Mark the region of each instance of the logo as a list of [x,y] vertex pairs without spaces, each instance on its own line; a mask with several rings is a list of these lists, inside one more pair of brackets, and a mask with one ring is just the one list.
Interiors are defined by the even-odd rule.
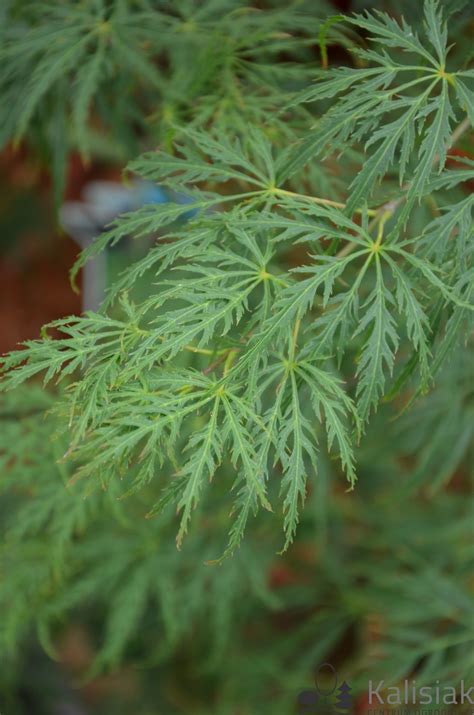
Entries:
[[314,676],[315,688],[307,690],[301,691],[298,695],[297,701],[298,705],[298,714],[303,715],[344,715],[352,712],[352,703],[351,688],[345,680],[339,685],[338,675],[334,667],[328,663],[324,663],[318,666]]

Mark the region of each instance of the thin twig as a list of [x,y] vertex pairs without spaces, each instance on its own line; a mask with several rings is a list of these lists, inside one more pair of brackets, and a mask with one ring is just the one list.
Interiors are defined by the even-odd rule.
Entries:
[[[298,198],[322,205],[325,205],[343,209],[346,208],[346,204],[344,203],[320,197],[302,194],[278,188],[272,189],[272,193],[280,195]],[[368,215],[376,215],[376,210],[367,209]],[[363,209],[356,209],[354,213],[362,213]]]

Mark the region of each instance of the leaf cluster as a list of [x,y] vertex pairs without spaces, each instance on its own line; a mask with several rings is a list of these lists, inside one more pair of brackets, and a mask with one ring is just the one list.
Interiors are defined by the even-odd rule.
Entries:
[[[59,623],[86,601],[106,616],[93,673],[135,652],[139,632],[162,632],[162,641],[138,645],[148,664],[191,661],[210,651],[201,668],[215,678],[216,701],[181,702],[179,712],[245,713],[288,712],[307,670],[348,638],[360,646],[352,648],[354,684],[361,690],[364,673],[431,680],[468,677],[472,612],[467,593],[472,554],[464,472],[472,439],[471,336],[473,307],[473,200],[466,190],[474,176],[468,141],[474,110],[470,48],[449,44],[464,4],[426,0],[416,24],[378,11],[328,19],[324,4],[264,2],[261,10],[237,1],[90,2],[32,7],[9,3],[10,25],[2,31],[0,86],[5,95],[3,139],[54,135],[60,151],[53,163],[60,166],[72,145],[94,154],[93,132],[107,128],[127,157],[146,150],[127,165],[127,173],[164,186],[171,200],[119,216],[78,259],[72,278],[99,253],[134,240],[142,252],[110,285],[101,310],[58,320],[3,359],[1,453],[7,536],[0,567],[13,575],[0,590],[0,603],[15,604],[0,633],[6,649],[13,649],[31,625],[31,610],[46,649]],[[287,580],[280,596],[265,580],[279,546]],[[302,617],[289,638],[273,631],[295,609]],[[332,67],[329,45],[345,46],[344,66]],[[222,564],[219,570],[192,568],[201,560]],[[281,704],[274,701],[275,674],[282,679]],[[395,584],[393,573],[400,567],[405,579]],[[229,666],[221,666],[232,642]],[[240,626],[252,615],[249,632]],[[450,482],[459,471],[461,487]],[[177,556],[171,534],[183,551]]]
[[[251,128],[243,138],[230,139],[190,127],[173,153],[154,151],[131,163],[129,171],[188,195],[189,203],[150,205],[123,217],[83,254],[76,269],[97,252],[127,236],[160,235],[157,244],[112,287],[107,311],[54,322],[62,338],[34,341],[5,359],[6,386],[13,386],[42,371],[47,379],[76,377],[67,389],[69,451],[80,464],[77,475],[106,486],[119,474],[125,474],[131,491],[141,488],[161,473],[168,474],[162,497],[149,511],[154,514],[173,501],[181,513],[178,544],[186,532],[191,514],[212,480],[225,478],[236,497],[229,551],[239,545],[249,516],[260,506],[270,511],[282,500],[286,548],[292,541],[305,495],[308,474],[316,474],[324,431],[327,448],[337,454],[351,486],[355,485],[354,444],[365,422],[387,393],[392,399],[412,376],[416,391],[425,391],[472,316],[472,197],[453,203],[449,197],[472,169],[444,170],[447,151],[453,140],[454,101],[459,116],[473,108],[467,84],[471,71],[446,70],[447,31],[437,3],[425,2],[425,43],[409,27],[382,14],[356,16],[349,21],[420,63],[396,61],[384,48],[357,52],[371,67],[334,70],[296,100],[309,102],[342,94],[303,139],[285,148],[275,147],[261,128]],[[367,159],[348,186],[346,203],[289,190],[288,179],[315,154],[364,140]],[[390,170],[399,173],[399,197],[368,209],[376,181]],[[437,204],[436,216],[419,232],[405,228],[418,202],[428,197]],[[151,289],[147,298],[136,304],[129,294],[139,276],[147,276]],[[285,256],[291,245],[301,245],[305,257],[300,266],[288,267]],[[341,365],[355,385],[342,384]],[[177,226],[184,213],[193,218]]]

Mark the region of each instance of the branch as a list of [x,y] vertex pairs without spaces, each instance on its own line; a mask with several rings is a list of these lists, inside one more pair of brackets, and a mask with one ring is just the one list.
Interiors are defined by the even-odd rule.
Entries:
[[[273,188],[271,193],[285,196],[294,197],[315,203],[343,209],[346,208],[346,204],[341,202],[336,201],[320,197],[306,195],[278,188]],[[377,214],[377,210],[368,209],[367,213],[374,216]],[[356,209],[354,213],[363,213],[363,209]]]

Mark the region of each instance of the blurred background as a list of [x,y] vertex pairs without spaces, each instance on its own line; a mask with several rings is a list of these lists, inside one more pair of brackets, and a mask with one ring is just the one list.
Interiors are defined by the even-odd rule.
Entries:
[[[1,715],[284,715],[298,712],[298,693],[313,688],[317,664],[330,662],[351,690],[338,712],[368,713],[366,680],[407,678],[447,684],[474,677],[472,577],[472,446],[474,407],[471,354],[461,346],[433,391],[418,402],[412,412],[395,421],[400,405],[389,403],[379,411],[359,449],[359,484],[349,500],[336,466],[328,459],[310,494],[295,543],[284,557],[275,556],[280,544],[265,523],[257,522],[236,557],[216,568],[203,563],[217,556],[216,536],[226,518],[216,501],[215,512],[199,514],[193,536],[178,554],[174,541],[174,523],[135,522],[140,496],[132,497],[126,509],[97,500],[85,506],[66,543],[57,542],[58,523],[74,511],[69,494],[57,496],[56,484],[68,480],[67,467],[56,459],[62,452],[61,436],[51,441],[56,425],[42,417],[55,398],[36,383],[13,396],[2,396],[0,458],[3,474],[0,514],[8,529],[2,560],[0,687]],[[84,204],[87,187],[102,187],[101,204],[106,217],[117,186],[126,187],[136,201],[135,188],[123,180],[123,166],[143,149],[173,141],[175,120],[222,126],[235,120],[217,81],[223,66],[216,50],[215,32],[232,37],[232,11],[249,5],[259,16],[258,23],[248,20],[249,44],[258,42],[263,53],[270,36],[287,31],[295,42],[270,48],[267,57],[253,57],[269,83],[268,112],[282,92],[298,89],[299,80],[278,71],[288,60],[310,70],[321,62],[320,45],[314,40],[324,19],[333,13],[377,9],[419,23],[423,3],[395,1],[300,2],[292,13],[283,2],[155,2],[171,20],[158,19],[156,27],[126,20],[126,12],[141,11],[153,3],[130,3],[122,19],[125,44],[116,44],[121,60],[109,59],[113,82],[103,81],[94,100],[86,98],[90,117],[86,131],[73,132],[64,113],[73,86],[51,86],[46,103],[33,114],[27,133],[15,145],[13,128],[20,120],[30,70],[12,52],[29,45],[31,59],[46,27],[74,27],[73,9],[114,11],[115,3],[6,3],[1,12],[0,62],[16,61],[14,84],[7,72],[1,85],[8,110],[0,137],[0,352],[14,350],[21,341],[38,337],[44,323],[82,311],[85,295],[72,289],[68,274],[80,249],[65,206]],[[108,283],[148,245],[124,243],[108,255],[103,279]],[[337,64],[349,58],[353,35],[336,26],[328,37],[329,64]],[[462,12],[453,28],[459,52],[468,54],[474,26],[470,4],[459,3]],[[449,157],[454,167],[457,155],[474,160],[473,143],[467,138]],[[46,504],[39,518],[28,508],[32,493]],[[252,99],[252,75],[245,66],[240,81]],[[120,571],[106,567],[121,552]],[[93,237],[85,208],[79,219]],[[33,623],[36,609],[49,628]],[[26,451],[15,453],[20,436]],[[250,101],[250,119],[259,118]],[[126,98],[132,94],[136,100],[127,109]],[[147,577],[136,567],[145,562]],[[118,632],[126,614],[126,632]],[[8,542],[13,529],[15,547]]]

